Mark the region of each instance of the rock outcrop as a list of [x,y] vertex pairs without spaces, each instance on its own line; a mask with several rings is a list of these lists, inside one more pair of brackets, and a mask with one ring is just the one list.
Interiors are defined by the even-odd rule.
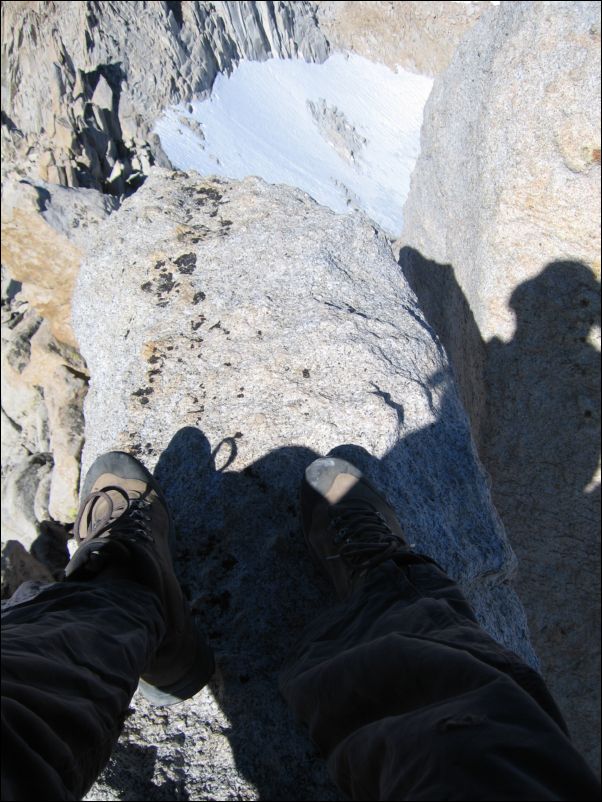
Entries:
[[2,285],[2,342],[1,365],[2,405],[2,543],[13,537],[29,548],[38,537],[42,523],[51,520],[68,523],[74,520],[78,501],[79,467],[83,438],[83,401],[87,388],[87,370],[81,357],[75,349],[57,340],[52,334],[49,326],[24,299],[17,282],[3,280]]
[[401,263],[431,324],[437,329],[450,355],[484,464],[493,478],[493,497],[520,561],[518,583],[544,673],[575,735],[577,745],[596,765],[599,760],[599,646],[592,635],[599,632],[600,438],[600,8],[598,3],[504,3],[496,15],[484,15],[460,45],[448,70],[437,79],[425,110],[421,152],[404,212]]
[[334,448],[359,463],[388,494],[411,541],[434,556],[461,582],[488,631],[533,662],[521,607],[510,585],[515,562],[494,509],[444,353],[405,282],[385,240],[362,216],[338,216],[296,189],[268,185],[257,179],[230,183],[158,169],[97,231],[103,248],[92,247],[81,268],[74,298],[74,328],[92,377],[85,404],[86,432],[83,471],[100,452],[120,447],[138,455],[162,482],[176,521],[178,575],[217,654],[218,671],[209,689],[173,710],[150,710],[138,696],[115,757],[89,798],[116,798],[116,793],[152,797],[158,784],[190,798],[296,798],[301,786],[309,798],[332,799],[333,792],[304,735],[294,729],[277,690],[276,675],[297,630],[332,596],[307,556],[299,529],[297,493],[304,468],[313,458]]
[[[2,188],[2,352],[1,359],[2,407],[2,539],[15,538],[29,548],[36,539],[44,522],[72,523],[77,511],[81,451],[83,443],[83,401],[87,388],[87,368],[77,349],[71,325],[71,298],[82,255],[90,241],[93,229],[118,205],[117,199],[90,189],[71,189],[46,183],[7,180]],[[14,566],[19,566],[20,577],[30,561],[8,560],[7,577]]]
[[375,62],[384,63],[392,69],[400,67],[426,75],[436,76],[447,67],[462,37],[477,21],[484,12],[497,12],[496,4],[478,1],[458,3],[446,2],[441,0],[401,2],[377,2],[358,0],[317,0],[315,4],[317,19],[333,50],[352,51]]
[[28,177],[74,187],[88,187],[119,196],[137,189],[152,163],[167,164],[156,137],[149,134],[155,118],[167,105],[198,96],[210,89],[218,72],[229,71],[243,58],[262,60],[271,57],[303,57],[310,60],[324,60],[329,48],[315,21],[311,4],[304,2],[127,2],[97,3],[88,1],[75,3],[51,2],[3,3],[2,8],[2,139],[3,177],[10,169]]
[[71,298],[81,259],[90,239],[91,230],[118,205],[117,199],[93,190],[74,190],[42,182],[23,181],[6,181],[2,189],[1,257],[3,266],[7,269],[12,279],[20,283],[22,295],[48,323],[52,336],[75,349],[76,343],[71,327]]
[[1,586],[2,599],[9,599],[25,581],[41,583],[40,585],[53,581],[53,574],[29,552],[24,547],[20,541],[10,539],[3,548],[0,560]]

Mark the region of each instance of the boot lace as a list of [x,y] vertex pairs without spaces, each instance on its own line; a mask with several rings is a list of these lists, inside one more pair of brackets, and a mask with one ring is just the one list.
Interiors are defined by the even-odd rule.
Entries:
[[357,574],[363,574],[400,553],[408,552],[409,548],[401,537],[393,533],[382,514],[368,500],[356,500],[339,505],[333,509],[330,526],[334,531],[333,544],[340,545],[337,554],[331,555],[325,559],[332,560],[341,559]]
[[[80,507],[73,529],[79,534],[81,522],[85,514],[86,529],[88,533],[86,540],[97,538],[110,531],[112,535],[117,535],[119,539],[124,536],[131,541],[141,538],[154,543],[154,539],[150,532],[150,510],[151,502],[141,497],[132,499],[123,488],[111,485],[87,495]],[[115,491],[126,501],[126,507],[117,517],[113,518],[115,505],[108,491]],[[94,516],[94,510],[100,500],[104,501],[106,505],[104,514]]]

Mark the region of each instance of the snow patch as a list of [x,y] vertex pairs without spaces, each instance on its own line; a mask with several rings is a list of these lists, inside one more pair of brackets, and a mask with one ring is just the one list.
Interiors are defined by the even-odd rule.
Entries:
[[303,61],[273,59],[263,62],[242,61],[230,76],[218,75],[209,98],[166,110],[154,127],[166,153],[176,168],[236,179],[256,174],[271,183],[282,183],[301,188],[320,203],[340,212],[360,209],[392,236],[399,236],[402,224],[402,208],[409,191],[410,176],[419,152],[423,109],[434,80],[402,70],[394,71],[356,55],[336,54],[320,65]]

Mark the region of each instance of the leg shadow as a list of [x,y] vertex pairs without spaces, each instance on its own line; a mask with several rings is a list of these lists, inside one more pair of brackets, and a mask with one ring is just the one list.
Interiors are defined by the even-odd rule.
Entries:
[[279,449],[237,472],[235,468],[239,437],[226,438],[213,452],[203,432],[189,426],[178,432],[159,460],[155,473],[163,488],[173,514],[177,534],[176,565],[180,581],[192,604],[199,623],[216,653],[218,668],[210,688],[231,725],[227,733],[239,773],[256,787],[261,799],[300,799],[300,788],[305,799],[338,799],[338,795],[306,734],[296,726],[279,692],[276,680],[284,659],[305,621],[328,603],[332,595],[325,580],[316,575],[299,532],[298,491],[304,468],[317,456],[308,449],[292,447]]

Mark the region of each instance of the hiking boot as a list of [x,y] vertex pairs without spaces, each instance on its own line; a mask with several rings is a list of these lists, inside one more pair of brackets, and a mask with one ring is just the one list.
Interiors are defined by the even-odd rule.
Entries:
[[327,457],[317,459],[306,469],[301,491],[301,506],[304,534],[309,549],[316,562],[332,581],[340,599],[346,599],[368,572],[388,560],[401,564],[425,561],[418,555],[414,555],[405,540],[399,523],[391,507],[356,467],[343,459]]
[[173,535],[173,523],[163,494],[158,484],[141,462],[124,452],[112,451],[96,459],[87,474],[82,491],[82,500],[74,526],[74,536],[80,544],[65,570],[65,580],[123,577],[147,586],[160,597],[166,625],[166,633],[148,669],[140,680],[139,689],[150,702],[157,705],[170,705],[191,697],[207,683],[214,671],[213,653],[194,626],[188,606],[173,569],[170,546]]

